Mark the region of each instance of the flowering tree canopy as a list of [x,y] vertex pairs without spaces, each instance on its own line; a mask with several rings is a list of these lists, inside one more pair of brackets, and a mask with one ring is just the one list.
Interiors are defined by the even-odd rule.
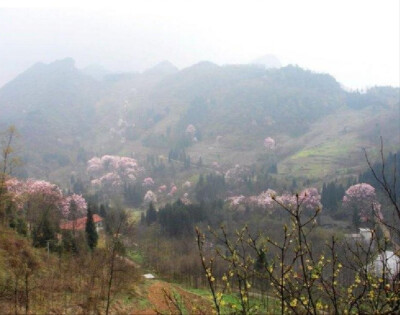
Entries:
[[150,177],[146,177],[143,181],[142,185],[145,187],[150,187],[154,185],[154,180]]
[[61,204],[61,212],[63,216],[63,217],[68,218],[70,217],[72,213],[70,212],[77,212],[73,214],[73,215],[77,217],[77,218],[85,216],[87,213],[87,205],[86,201],[82,196],[77,194],[73,194],[73,195],[65,197],[62,201]]
[[190,124],[187,127],[185,132],[188,134],[189,134],[193,137],[195,135],[196,131],[196,129],[194,125]]
[[243,204],[246,199],[246,197],[242,195],[238,195],[240,196],[234,196],[227,199],[228,202],[233,206],[237,206],[241,204]]
[[168,194],[169,196],[173,196],[176,192],[177,191],[177,187],[173,184],[171,186],[170,192]]
[[275,149],[275,146],[276,144],[274,139],[270,137],[268,137],[264,139],[264,147],[268,149]]
[[145,195],[144,197],[144,201],[147,205],[148,204],[152,202],[153,203],[157,203],[157,197],[155,193],[153,192],[154,191],[148,190]]
[[179,199],[181,200],[183,204],[187,205],[191,204],[191,201],[190,201],[188,193],[184,193],[183,197]]
[[87,170],[90,176],[96,177],[91,181],[92,185],[107,188],[119,188],[125,183],[131,183],[136,181],[138,177],[142,175],[144,168],[140,167],[135,159],[127,157],[104,155],[102,158],[94,157],[87,162]]
[[190,181],[186,181],[182,186],[182,188],[186,189],[184,188],[190,188],[191,186],[191,182]]
[[275,203],[273,199],[276,195],[277,195],[275,191],[271,189],[267,189],[266,191],[257,196],[257,202],[258,206],[271,209],[274,205]]
[[306,208],[312,210],[321,209],[322,207],[321,200],[321,196],[316,188],[308,188],[304,190],[299,194],[299,203]]
[[87,204],[84,198],[80,195],[74,194],[70,196],[64,196],[61,190],[57,185],[41,180],[29,179],[25,181],[14,178],[11,178],[6,181],[7,190],[11,196],[11,200],[14,202],[18,209],[22,209],[26,206],[31,206],[34,204],[42,209],[47,208],[53,208],[60,212],[64,218],[68,218],[72,208],[74,207],[77,217],[83,216],[86,214]]
[[[267,210],[271,211],[274,210],[279,209],[280,205],[288,208],[292,208],[297,206],[297,199],[296,195],[285,193],[278,195],[273,189],[269,189],[255,196],[250,196],[246,197],[242,195],[238,196],[234,196],[227,199],[227,200],[231,206],[247,205],[249,206]],[[321,209],[322,205],[320,201],[321,197],[316,188],[307,188],[301,192],[298,196],[298,200],[299,206],[305,209],[310,209],[312,210]]]
[[244,182],[245,178],[248,174],[249,173],[247,168],[243,167],[238,164],[236,164],[235,167],[232,168],[228,170],[225,174],[225,179],[227,183],[232,185],[239,184]]
[[343,198],[343,206],[348,209],[353,209],[359,212],[360,217],[364,221],[366,221],[370,214],[372,209],[372,211],[381,218],[382,217],[380,209],[381,207],[376,198],[375,188],[367,183],[362,183],[351,186],[347,189]]
[[62,192],[58,186],[50,183],[46,181],[40,180],[29,179],[25,181],[21,181],[15,178],[11,178],[6,182],[7,190],[12,194],[12,199],[20,209],[23,207],[24,203],[37,201],[41,202],[43,206],[59,205],[63,198]]
[[166,192],[167,188],[167,186],[165,185],[161,185],[160,187],[159,185],[158,192],[163,193],[161,192]]

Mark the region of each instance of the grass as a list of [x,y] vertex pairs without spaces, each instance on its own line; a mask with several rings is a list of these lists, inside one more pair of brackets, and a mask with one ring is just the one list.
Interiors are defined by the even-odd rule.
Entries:
[[138,250],[129,249],[126,254],[129,259],[136,263],[140,265],[143,264],[144,260],[144,258],[141,253],[142,252],[136,251]]
[[[279,311],[279,306],[276,299],[265,294],[264,298],[260,297],[250,296],[250,302],[252,306],[257,308],[256,313],[265,314],[263,313],[274,314]],[[241,309],[240,299],[237,293],[231,293],[227,294],[224,294],[222,300],[223,301],[221,311],[222,314],[231,314]],[[193,288],[184,286],[176,284],[186,291],[208,299],[212,302],[212,295],[208,289],[200,288]]]
[[342,156],[348,154],[353,148],[357,144],[350,140],[344,142],[338,139],[332,141],[323,143],[319,145],[315,146],[311,148],[307,148],[300,151],[290,158],[295,160],[302,158],[322,157],[326,157],[333,158],[338,156]]

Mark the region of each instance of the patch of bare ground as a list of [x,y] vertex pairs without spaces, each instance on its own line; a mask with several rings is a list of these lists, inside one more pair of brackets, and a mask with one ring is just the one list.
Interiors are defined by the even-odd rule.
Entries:
[[169,283],[161,281],[156,281],[148,288],[148,300],[152,307],[147,309],[134,311],[132,314],[144,315],[157,314],[210,314],[212,311],[212,304],[206,299],[198,295],[186,291],[179,287]]

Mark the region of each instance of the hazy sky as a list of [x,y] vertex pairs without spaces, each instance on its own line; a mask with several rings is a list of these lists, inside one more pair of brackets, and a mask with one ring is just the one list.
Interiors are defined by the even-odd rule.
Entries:
[[257,1],[253,0],[239,1],[221,1],[217,0],[181,1],[172,0],[158,1],[39,1],[0,1],[0,86],[36,62],[49,62],[66,57],[75,58],[78,67],[84,67],[90,64],[100,64],[113,71],[141,71],[165,59],[182,68],[203,60],[209,60],[218,64],[237,63],[246,63],[266,54],[275,54],[284,65],[291,63],[319,72],[329,72],[347,87],[356,88],[377,85],[388,85],[399,86],[400,67],[399,63],[400,25],[400,13],[399,0],[345,0]]

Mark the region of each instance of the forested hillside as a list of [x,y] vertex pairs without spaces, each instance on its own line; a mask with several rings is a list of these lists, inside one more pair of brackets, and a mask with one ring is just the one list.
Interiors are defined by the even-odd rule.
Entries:
[[[142,73],[103,74],[96,79],[75,67],[73,59],[65,59],[49,64],[36,64],[0,89],[1,126],[15,124],[22,136],[24,148],[22,156],[25,163],[26,174],[59,177],[60,171],[65,181],[71,171],[82,166],[92,156],[106,154],[137,154],[142,160],[147,154],[166,157],[173,150],[177,152],[184,150],[195,161],[202,159],[203,164],[210,165],[215,162],[227,168],[236,164],[277,164],[278,173],[302,175],[327,176],[339,171],[338,175],[348,174],[353,175],[361,171],[360,147],[375,147],[381,135],[385,138],[386,148],[394,148],[396,141],[390,135],[399,129],[394,116],[399,110],[398,89],[386,87],[374,87],[365,93],[345,91],[331,75],[315,73],[293,66],[276,69],[268,69],[255,65],[235,65],[219,66],[205,61],[179,71],[170,63],[164,62]],[[273,149],[266,147],[263,141],[269,137],[276,141]]]

